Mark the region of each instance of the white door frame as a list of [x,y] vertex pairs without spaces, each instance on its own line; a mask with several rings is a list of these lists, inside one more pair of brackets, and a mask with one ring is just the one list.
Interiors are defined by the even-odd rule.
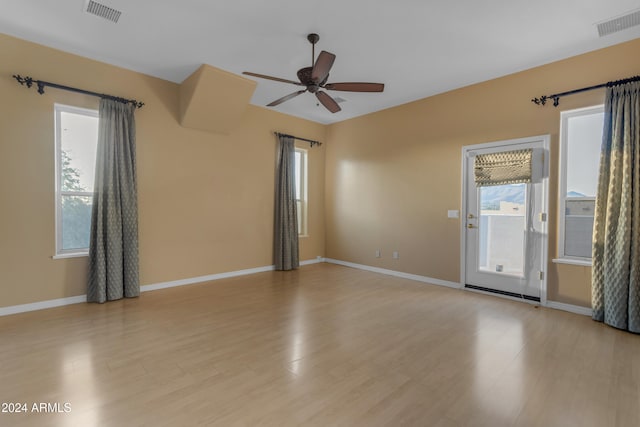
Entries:
[[[504,146],[537,142],[541,142],[544,151],[542,181],[542,200],[543,212],[546,217],[542,224],[543,235],[542,238],[542,256],[543,276],[540,285],[540,303],[543,307],[547,305],[548,252],[548,219],[549,215],[548,204],[549,193],[548,189],[549,185],[549,154],[550,135],[543,135],[507,140],[496,141],[462,147],[461,166],[462,173],[461,178],[462,191],[460,223],[460,236],[461,240],[460,251],[460,287],[465,290],[484,293],[486,292],[465,288],[466,276],[466,228],[467,206],[467,174],[468,172],[466,159],[469,151],[487,148],[494,148]],[[492,295],[514,300],[538,304],[532,301],[517,298],[505,295],[490,293]]]

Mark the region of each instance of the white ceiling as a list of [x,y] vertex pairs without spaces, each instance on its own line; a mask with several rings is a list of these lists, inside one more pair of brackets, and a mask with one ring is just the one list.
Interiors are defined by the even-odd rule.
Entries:
[[[322,123],[332,123],[397,105],[640,37],[640,26],[599,38],[595,24],[638,9],[638,0],[457,0],[398,0],[394,1],[342,0],[307,1],[303,0],[216,0],[97,0],[123,12],[117,24],[83,12],[85,0],[2,0],[0,7],[0,32],[179,83],[204,63],[235,73],[248,71],[296,80],[296,70],[311,65],[311,46],[305,37],[309,32],[321,35],[315,52],[326,50],[337,55],[328,82],[365,81],[386,83],[384,94],[329,92],[345,99],[340,113],[332,114],[317,104],[315,96],[307,93],[274,108],[278,111]],[[258,85],[251,102],[256,105],[264,105],[300,88],[289,84],[258,79]],[[47,80],[45,75],[32,77]]]

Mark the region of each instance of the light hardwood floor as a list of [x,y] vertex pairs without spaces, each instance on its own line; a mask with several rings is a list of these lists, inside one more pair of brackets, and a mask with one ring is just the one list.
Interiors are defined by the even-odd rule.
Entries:
[[317,264],[292,272],[269,272],[203,284],[144,293],[140,298],[103,304],[81,304],[0,318],[0,402],[26,403],[30,412],[34,403],[70,403],[68,413],[0,413],[0,426],[314,426],[640,426],[640,336],[616,330],[582,316],[460,290],[443,288],[334,265]]

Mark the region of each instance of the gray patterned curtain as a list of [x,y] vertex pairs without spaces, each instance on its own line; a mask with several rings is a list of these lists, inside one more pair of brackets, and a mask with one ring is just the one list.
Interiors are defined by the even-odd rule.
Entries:
[[99,129],[91,226],[91,232],[89,254],[89,276],[87,294],[87,301],[102,303],[106,301],[139,296],[137,195],[134,106],[108,99],[101,99],[99,111]]
[[299,268],[298,235],[297,214],[295,184],[295,156],[294,139],[288,136],[279,136],[279,141],[276,171],[275,196],[275,219],[274,242],[274,261],[276,270],[290,270]]
[[640,105],[639,101],[640,83],[636,82],[607,88],[605,107],[605,116],[594,224],[592,280],[592,295],[593,319],[630,332],[640,333]]

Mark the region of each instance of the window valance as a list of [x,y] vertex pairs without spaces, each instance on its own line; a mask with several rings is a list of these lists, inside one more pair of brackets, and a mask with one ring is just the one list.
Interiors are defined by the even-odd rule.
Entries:
[[474,165],[475,173],[475,182],[478,187],[522,183],[531,183],[532,171],[531,165],[532,159],[532,149],[522,149],[513,151],[476,155]]

